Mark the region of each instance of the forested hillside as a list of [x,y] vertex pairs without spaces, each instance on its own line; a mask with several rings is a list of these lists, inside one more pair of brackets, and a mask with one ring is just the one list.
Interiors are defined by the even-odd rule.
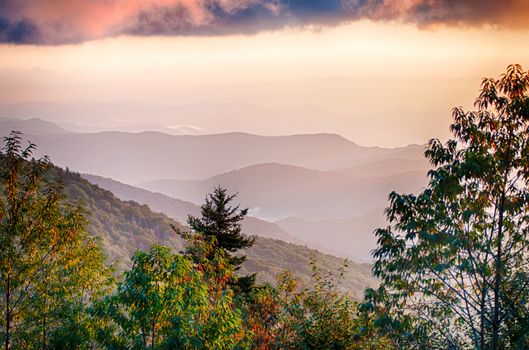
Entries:
[[[185,228],[179,223],[165,215],[152,212],[148,206],[139,204],[133,201],[121,201],[109,191],[103,189],[89,182],[76,173],[55,168],[57,174],[65,184],[65,191],[73,201],[80,199],[88,211],[90,223],[89,229],[90,233],[101,238],[104,249],[111,260],[117,260],[119,269],[130,267],[130,259],[137,249],[146,249],[154,243],[160,243],[178,249],[182,249],[182,242],[171,228],[171,224],[181,229]],[[310,281],[312,273],[310,265],[311,256],[315,256],[317,262],[322,271],[329,271],[336,272],[343,264],[343,259],[329,255],[301,246],[273,239],[258,237],[254,246],[247,251],[248,261],[244,264],[241,272],[248,273],[258,273],[258,281],[275,283],[275,276],[283,270],[288,269],[306,285]],[[353,296],[360,297],[364,287],[376,285],[376,280],[372,277],[370,265],[350,262],[343,280],[342,287],[348,290]]]
[[[0,152],[0,229],[0,337],[5,349],[191,349],[195,350],[306,349],[465,349],[496,350],[529,348],[529,275],[528,271],[529,223],[529,74],[518,65],[511,65],[500,79],[485,79],[476,104],[478,111],[453,110],[452,138],[445,143],[433,138],[424,153],[430,163],[427,187],[415,194],[391,192],[385,213],[388,223],[375,231],[378,246],[373,252],[373,278],[368,264],[344,263],[338,258],[277,240],[244,236],[241,224],[249,210],[239,204],[240,197],[220,185],[213,187],[196,213],[187,219],[188,229],[163,214],[154,213],[148,206],[121,200],[75,173],[52,166],[48,158],[34,158],[35,144],[24,145],[20,132],[9,133]],[[317,225],[332,227],[332,222],[306,222],[290,219],[281,224],[298,230]],[[116,271],[108,266],[107,261],[117,261]],[[308,234],[317,236],[319,228]]]
[[[34,144],[23,146],[20,132],[12,132],[5,138],[0,157],[0,279],[0,309],[4,316],[0,320],[0,337],[5,349],[205,349],[304,348],[315,341],[319,344],[351,343],[353,332],[362,325],[352,318],[357,306],[351,297],[359,299],[362,289],[373,284],[369,265],[353,264],[351,269],[340,259],[279,241],[245,236],[241,229],[241,222],[248,212],[233,201],[237,196],[220,187],[214,188],[200,208],[200,215],[188,219],[189,230],[161,214],[154,213],[146,206],[119,200],[110,192],[89,183],[78,174],[52,166],[48,158],[33,158]],[[338,323],[351,329],[345,340],[340,334]],[[116,270],[108,266],[108,259],[117,261]]]
[[[326,134],[274,137],[236,133],[195,136],[177,136],[154,132],[138,133],[107,132],[91,134],[89,128],[83,133],[66,132],[55,124],[36,119],[26,120],[0,120],[0,132],[8,133],[13,128],[24,132],[26,138],[39,145],[38,153],[50,155],[54,164],[80,172],[105,177],[92,180],[114,193],[119,198],[149,205],[153,211],[163,213],[183,223],[188,215],[196,213],[205,196],[217,184],[239,194],[240,203],[249,208],[249,214],[243,222],[245,232],[307,246],[330,254],[366,262],[371,262],[370,252],[377,246],[372,232],[385,221],[383,210],[387,203],[387,194],[393,190],[411,193],[425,187],[428,162],[423,156],[424,145],[412,145],[402,148],[388,149],[360,146],[338,135]],[[282,225],[284,219],[297,224],[288,226]],[[156,193],[140,192],[139,186]],[[84,154],[81,159],[71,154]]]
[[[144,189],[121,183],[112,179],[90,174],[81,174],[83,178],[96,185],[111,192],[120,199],[126,201],[132,200],[138,203],[148,205],[153,211],[162,213],[179,222],[186,222],[188,215],[198,215],[200,212],[200,207],[195,204],[165,195],[161,193],[152,192]],[[244,232],[249,235],[254,235],[267,238],[279,239],[286,242],[299,244],[303,245],[307,243],[300,238],[297,238],[276,224],[248,215],[242,222]]]

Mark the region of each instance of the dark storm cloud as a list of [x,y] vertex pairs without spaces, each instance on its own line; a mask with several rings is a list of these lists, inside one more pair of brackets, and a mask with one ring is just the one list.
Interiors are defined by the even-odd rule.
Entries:
[[87,40],[122,35],[225,35],[242,33],[248,34],[291,26],[297,27],[310,26],[331,26],[346,22],[364,19],[379,21],[394,21],[414,24],[423,27],[448,26],[476,26],[489,25],[514,29],[527,29],[529,25],[529,0],[523,0],[149,0],[0,0],[0,41],[10,43],[56,44],[81,42]]

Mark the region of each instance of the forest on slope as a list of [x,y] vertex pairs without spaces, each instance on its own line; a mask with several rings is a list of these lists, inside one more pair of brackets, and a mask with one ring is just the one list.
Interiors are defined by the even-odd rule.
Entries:
[[[111,193],[81,179],[80,175],[52,167],[47,158],[33,159],[34,144],[24,147],[20,133],[13,132],[3,140],[0,174],[0,306],[4,317],[0,319],[0,333],[6,350],[61,348],[84,349],[301,349],[477,349],[481,350],[528,349],[529,343],[529,74],[519,65],[511,65],[499,79],[484,79],[476,105],[477,111],[453,110],[452,139],[445,142],[432,138],[424,152],[431,165],[426,188],[415,194],[391,192],[385,213],[389,224],[376,230],[377,247],[373,252],[373,273],[381,283],[365,290],[362,301],[356,301],[340,287],[346,277],[347,265],[328,274],[317,267],[321,254],[310,260],[311,283],[300,289],[298,279],[288,270],[276,274],[276,285],[256,282],[250,271],[263,269],[258,259],[245,261],[244,253],[258,247],[256,256],[271,258],[280,265],[282,252],[273,243],[261,245],[242,233],[241,221],[249,212],[234,202],[235,196],[219,185],[207,196],[198,216],[188,217],[189,230],[175,225],[175,234],[183,240],[178,252],[155,242],[172,237],[165,225],[172,222],[163,215],[152,213],[147,206],[118,200]],[[149,246],[135,252],[130,262],[124,261],[122,271],[109,268],[101,247],[117,258],[136,245]],[[136,237],[143,228],[153,230],[144,237]],[[66,196],[56,178],[65,183]],[[309,250],[299,246],[300,257]],[[289,259],[297,253],[288,250]],[[130,245],[123,246],[125,236]]]
[[[185,230],[183,225],[163,214],[153,212],[147,205],[142,205],[132,201],[123,201],[119,199],[111,192],[89,182],[78,174],[55,167],[56,174],[64,182],[66,195],[73,201],[81,200],[87,211],[90,223],[89,230],[91,234],[101,239],[105,251],[108,255],[110,260],[117,260],[119,269],[123,270],[130,267],[130,260],[136,250],[141,249],[146,249],[155,243],[163,244],[180,251],[183,246],[182,241],[170,226],[173,225],[178,228]],[[258,281],[275,283],[275,276],[284,270],[290,270],[305,286],[310,283],[312,272],[310,266],[310,258],[314,256],[321,270],[336,272],[343,264],[343,259],[330,255],[299,245],[289,243],[276,239],[257,237],[255,245],[246,251],[248,259],[241,269],[241,273],[257,273]],[[357,298],[361,298],[363,289],[377,284],[376,279],[371,275],[371,264],[350,262],[341,286]]]
[[[383,213],[389,191],[415,192],[424,187],[429,163],[423,155],[425,145],[412,145],[393,149],[361,146],[336,134],[293,135],[276,137],[236,133],[212,135],[171,135],[155,132],[105,132],[91,133],[89,128],[72,132],[56,124],[37,119],[0,119],[0,131],[6,134],[13,128],[24,131],[27,137],[39,145],[38,153],[52,156],[54,163],[78,172],[100,176],[121,182],[119,198],[135,200],[140,203],[165,207],[155,209],[181,222],[200,205],[208,192],[215,186],[219,185],[240,194],[239,201],[251,209],[243,224],[249,233],[304,245],[331,254],[357,261],[371,262],[370,252],[377,246],[372,231],[386,222]],[[160,195],[139,194],[138,189],[124,186],[142,187]],[[122,196],[127,190],[138,197]],[[82,160],[76,154],[83,154]]]

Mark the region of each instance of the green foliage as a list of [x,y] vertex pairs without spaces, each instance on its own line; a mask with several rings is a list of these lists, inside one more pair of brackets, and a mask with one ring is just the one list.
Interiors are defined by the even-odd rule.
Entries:
[[[131,258],[138,249],[146,250],[153,244],[161,243],[177,251],[183,250],[184,242],[170,226],[174,227],[180,232],[188,231],[182,225],[162,214],[155,213],[146,206],[132,201],[121,201],[110,192],[90,183],[77,174],[57,168],[50,169],[64,184],[64,190],[71,202],[81,201],[87,212],[87,217],[89,221],[88,230],[91,235],[99,238],[104,250],[110,261],[117,261],[118,272],[128,270],[131,266]],[[302,287],[310,286],[311,282],[310,256],[315,255],[321,267],[326,271],[335,271],[341,267],[342,259],[313,250],[306,247],[268,238],[256,237],[254,245],[240,252],[248,257],[237,272],[241,276],[257,274],[257,283],[268,283],[275,284],[275,276],[286,269],[292,272],[300,281]],[[377,280],[372,276],[370,264],[351,263],[340,286],[358,300],[362,299],[362,291],[367,286],[377,286]]]
[[[363,329],[364,325],[357,316],[357,306],[350,296],[340,291],[339,286],[347,265],[342,266],[337,279],[331,273],[323,275],[317,267],[316,260],[312,260],[311,264],[313,273],[313,286],[297,291],[299,283],[290,272],[284,271],[277,276],[277,288],[267,285],[259,286],[253,290],[243,307],[246,327],[250,333],[251,349],[298,349],[302,350],[315,349],[387,349],[391,343],[385,338],[371,333],[368,338]],[[374,330],[375,326],[369,329]]]
[[[301,288],[310,287],[314,285],[313,272],[310,263],[313,257],[317,260],[319,266],[322,271],[339,271],[343,264],[343,259],[333,256],[302,246],[285,242],[280,240],[257,237],[255,245],[246,251],[248,258],[239,271],[242,274],[258,272],[257,277],[257,283],[269,283],[275,286],[277,275],[281,274],[284,269],[290,271],[297,279]],[[363,295],[363,291],[366,286],[374,287],[378,285],[378,281],[373,276],[371,270],[371,264],[367,263],[362,263],[350,262],[338,287],[343,291],[350,295],[356,300],[361,300]]]
[[[307,316],[301,324],[301,331],[304,347],[308,349],[347,349],[354,347],[354,337],[356,324],[355,317],[356,307],[348,296],[338,292],[336,283],[332,280],[331,276],[322,276],[318,269],[314,260],[312,264],[314,274],[313,277],[316,283],[313,288],[305,290],[302,296],[302,305]],[[342,277],[346,266],[345,264],[343,268],[340,272],[340,277]]]
[[[71,187],[80,187],[86,196],[96,198],[104,197],[111,207],[119,209],[110,213],[99,208],[97,200],[86,200],[86,206],[90,213],[90,232],[102,238],[108,255],[112,258],[120,258],[120,269],[124,270],[130,268],[130,258],[137,249],[145,249],[154,243],[160,242],[176,250],[182,250],[182,243],[168,225],[174,225],[180,230],[186,230],[173,220],[180,217],[183,209],[180,201],[129,186],[120,184],[110,179],[74,174],[67,171],[64,176],[67,189]],[[304,246],[289,243],[276,239],[266,238],[259,236],[252,247],[240,251],[248,257],[237,272],[239,276],[251,275],[258,272],[256,282],[275,284],[277,274],[284,270],[290,270],[298,279],[302,288],[308,286],[312,283],[311,276],[310,258],[313,254],[324,271],[337,271],[342,263],[342,259]],[[371,263],[350,262],[340,286],[359,301],[363,296],[363,291],[366,286],[374,286],[378,284],[371,271]],[[94,179],[110,192],[116,190],[116,197],[131,198],[137,202],[120,200],[107,191],[101,189],[84,179]],[[137,203],[148,204],[151,208],[168,214],[172,213],[173,219],[149,211],[145,206]],[[144,220],[127,221],[129,211],[141,214]],[[107,221],[112,223],[112,232],[99,228]],[[262,227],[265,231],[270,228]],[[189,209],[194,210],[192,205]]]
[[453,110],[454,123],[450,126],[454,138],[443,145],[439,140],[431,140],[425,154],[435,168],[429,172],[429,186],[419,195],[390,194],[390,207],[385,211],[392,226],[377,231],[378,247],[374,253],[375,260],[374,272],[383,282],[378,290],[368,290],[364,310],[377,316],[377,325],[400,341],[401,347],[423,349],[427,348],[460,349],[524,349],[529,347],[528,327],[529,269],[529,96],[529,75],[518,65],[513,65],[498,79],[485,79],[476,104],[477,112],[466,112],[459,108]]
[[[248,209],[239,210],[239,206],[232,207],[230,204],[237,195],[228,195],[226,189],[220,187],[216,187],[213,192],[206,197],[206,201],[201,207],[201,217],[197,218],[190,215],[188,219],[188,224],[195,233],[211,241],[215,248],[213,251],[222,250],[226,256],[226,258],[235,270],[239,269],[241,264],[246,260],[246,256],[241,254],[237,255],[233,254],[243,249],[248,248],[253,246],[256,239],[247,237],[241,233],[241,222],[247,214]],[[238,277],[237,286],[241,291],[249,291],[255,282],[255,274],[250,276]],[[211,258],[210,255],[205,258]]]
[[198,236],[189,236],[186,251],[194,253],[186,255],[173,254],[168,248],[156,245],[148,252],[139,251],[134,255],[132,269],[124,273],[124,281],[119,284],[115,293],[96,304],[92,311],[101,325],[99,336],[99,345],[108,349],[298,349],[383,349],[391,343],[385,338],[368,338],[361,334],[363,324],[358,321],[356,304],[350,296],[340,291],[338,286],[346,268],[345,265],[337,278],[330,274],[324,276],[316,267],[316,260],[312,262],[314,286],[298,291],[298,281],[287,270],[278,275],[276,288],[270,285],[257,285],[248,293],[235,295],[229,282],[234,272],[223,251],[208,239]]
[[118,199],[110,192],[102,189],[81,178],[78,174],[53,167],[52,171],[64,184],[64,190],[70,202],[81,202],[86,209],[89,222],[88,229],[91,235],[100,238],[106,255],[113,261],[117,261],[117,267],[121,272],[131,267],[131,258],[138,249],[148,249],[151,245],[161,241],[176,249],[182,248],[182,243],[171,228],[170,223],[183,230],[183,226],[172,221],[164,215],[152,212],[148,206],[131,201],[122,201]]
[[[132,269],[124,273],[124,281],[120,283],[115,294],[108,297],[94,308],[94,314],[103,321],[99,339],[104,348],[115,349],[235,349],[243,342],[240,312],[234,308],[231,291],[223,284],[231,273],[220,250],[209,260],[215,267],[195,264],[185,256],[171,253],[170,249],[155,244],[148,252],[139,251],[134,255]],[[210,252],[212,247],[202,242],[192,242],[196,249],[200,244],[200,250]],[[217,275],[224,266],[224,276]],[[215,277],[208,272],[215,271]]]
[[[30,349],[47,347],[62,344],[71,348],[88,346],[92,328],[85,311],[91,300],[99,296],[108,280],[109,270],[104,264],[104,259],[98,244],[85,230],[87,224],[82,208],[67,203],[61,192],[61,185],[49,175],[49,163],[46,158],[36,160],[32,158],[33,144],[22,148],[20,133],[13,132],[5,139],[5,144],[0,155],[1,166],[0,175],[0,306],[2,315],[0,330],[5,349],[18,348]],[[77,332],[74,340],[69,331],[73,325]]]
[[[110,193],[88,183],[76,174],[51,166],[47,159],[31,160],[32,144],[26,149],[20,148],[20,134],[14,134],[7,138],[3,154],[1,232],[0,271],[2,275],[0,302],[3,309],[2,338],[6,348],[131,349],[266,349],[353,348],[354,326],[354,304],[348,295],[333,287],[328,279],[319,277],[319,272],[305,265],[310,254],[316,254],[327,267],[334,269],[339,259],[284,242],[263,239],[257,249],[253,250],[254,239],[245,237],[241,232],[240,222],[247,211],[228,206],[235,196],[227,196],[225,190],[217,188],[204,205],[202,218],[189,218],[198,234],[185,234],[182,227],[160,214],[152,213],[148,207],[118,200]],[[279,266],[288,266],[301,275],[303,284],[316,286],[296,293],[299,282],[289,273],[280,273],[277,285],[254,286],[254,275],[239,279],[234,272],[239,268],[269,271],[268,275],[280,270]],[[130,262],[127,257],[133,249],[150,245],[159,240],[164,240],[172,247],[183,246],[170,229],[170,224],[185,237],[185,255],[173,254],[169,248],[155,244],[147,251],[137,251]],[[119,267],[123,272],[115,289],[100,248],[100,242],[113,258],[123,257]],[[246,261],[240,251],[248,248],[252,260]],[[360,283],[364,283],[366,273],[360,272]],[[88,208],[88,218],[81,207],[80,202]],[[57,177],[65,184],[64,188],[56,181]],[[306,276],[312,274],[312,283]]]

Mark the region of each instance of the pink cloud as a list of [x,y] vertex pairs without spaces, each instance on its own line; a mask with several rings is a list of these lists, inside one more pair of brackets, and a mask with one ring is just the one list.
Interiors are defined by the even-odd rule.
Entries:
[[233,33],[253,33],[263,30],[275,29],[290,25],[330,25],[365,18],[378,21],[396,21],[416,24],[421,27],[448,25],[480,26],[486,24],[514,29],[529,28],[529,0],[523,0],[0,0],[0,42],[31,43],[49,44],[75,42],[124,34],[137,35],[223,35]]
[[127,29],[139,14],[157,9],[165,9],[178,8],[185,11],[187,25],[200,26],[209,24],[214,18],[213,14],[208,10],[208,6],[215,3],[227,12],[233,12],[253,4],[257,0],[239,0],[235,1],[225,0],[214,1],[210,0],[76,0],[18,0],[14,11],[10,13],[10,19],[15,21],[29,20],[40,29],[44,37],[52,37],[59,41],[67,41],[73,38],[98,38],[118,34]]

